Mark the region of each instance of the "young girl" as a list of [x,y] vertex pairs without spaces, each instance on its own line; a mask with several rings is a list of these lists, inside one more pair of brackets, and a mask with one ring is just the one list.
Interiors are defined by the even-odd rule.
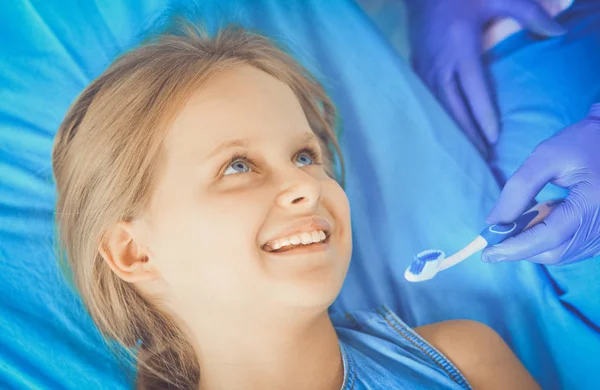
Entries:
[[330,318],[327,309],[339,293],[348,268],[352,248],[349,204],[343,189],[334,178],[332,149],[340,153],[332,130],[335,109],[319,84],[288,56],[264,38],[238,29],[228,29],[209,39],[190,28],[184,36],[166,35],[119,58],[81,94],[69,111],[58,132],[52,158],[58,193],[57,222],[68,268],[90,314],[107,340],[115,340],[138,360],[137,388],[144,389],[453,389],[534,389],[538,386],[497,334],[483,325],[468,321],[448,321],[412,330],[385,306],[369,311]]

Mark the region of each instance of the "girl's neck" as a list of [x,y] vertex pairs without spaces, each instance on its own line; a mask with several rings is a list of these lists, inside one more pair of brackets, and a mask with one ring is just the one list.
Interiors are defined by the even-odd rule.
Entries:
[[221,312],[220,321],[201,321],[202,326],[192,327],[201,369],[200,390],[225,389],[297,389],[340,390],[342,385],[344,374],[342,358],[337,335],[326,310],[308,317],[305,313],[285,314],[253,315],[235,313],[225,320]]

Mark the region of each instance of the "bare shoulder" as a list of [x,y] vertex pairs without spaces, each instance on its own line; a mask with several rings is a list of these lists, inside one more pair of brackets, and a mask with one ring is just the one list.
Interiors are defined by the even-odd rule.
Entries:
[[415,328],[415,331],[442,353],[460,370],[474,389],[505,389],[509,388],[514,390],[539,389],[538,385],[500,336],[491,328],[479,322],[467,320],[451,320]]

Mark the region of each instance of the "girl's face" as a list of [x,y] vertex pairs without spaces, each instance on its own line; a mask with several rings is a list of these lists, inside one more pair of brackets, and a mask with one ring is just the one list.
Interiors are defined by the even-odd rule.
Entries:
[[[327,175],[320,159],[321,149],[297,99],[289,87],[268,74],[249,66],[240,66],[220,73],[189,99],[175,120],[165,141],[166,157],[148,215],[143,219],[148,236],[145,243],[152,254],[151,262],[176,306],[220,311],[224,308],[250,310],[289,307],[327,307],[338,294],[346,274],[351,254],[350,212],[347,197],[338,183]],[[327,237],[324,243],[273,249],[302,240],[322,242],[322,231]]]

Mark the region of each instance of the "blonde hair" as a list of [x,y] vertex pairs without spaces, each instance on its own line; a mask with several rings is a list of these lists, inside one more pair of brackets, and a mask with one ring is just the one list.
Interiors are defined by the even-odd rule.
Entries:
[[119,221],[131,221],[147,208],[155,183],[160,159],[164,157],[162,143],[170,122],[181,108],[189,95],[220,70],[243,64],[258,68],[290,86],[301,104],[310,125],[322,142],[332,175],[333,148],[338,155],[343,178],[343,160],[333,132],[335,109],[321,85],[290,57],[264,37],[237,27],[229,27],[211,37],[188,24],[183,35],[165,34],[123,55],[86,88],[70,108],[57,133],[52,155],[53,170],[57,187],[56,221],[58,232],[59,262],[64,275],[76,288],[93,320],[107,341],[116,342],[115,354],[123,346],[120,357],[132,357],[138,366],[137,388],[197,389],[201,380],[198,359],[184,333],[171,318],[142,296],[133,284],[127,283],[115,275],[100,255],[99,249],[109,228]]

